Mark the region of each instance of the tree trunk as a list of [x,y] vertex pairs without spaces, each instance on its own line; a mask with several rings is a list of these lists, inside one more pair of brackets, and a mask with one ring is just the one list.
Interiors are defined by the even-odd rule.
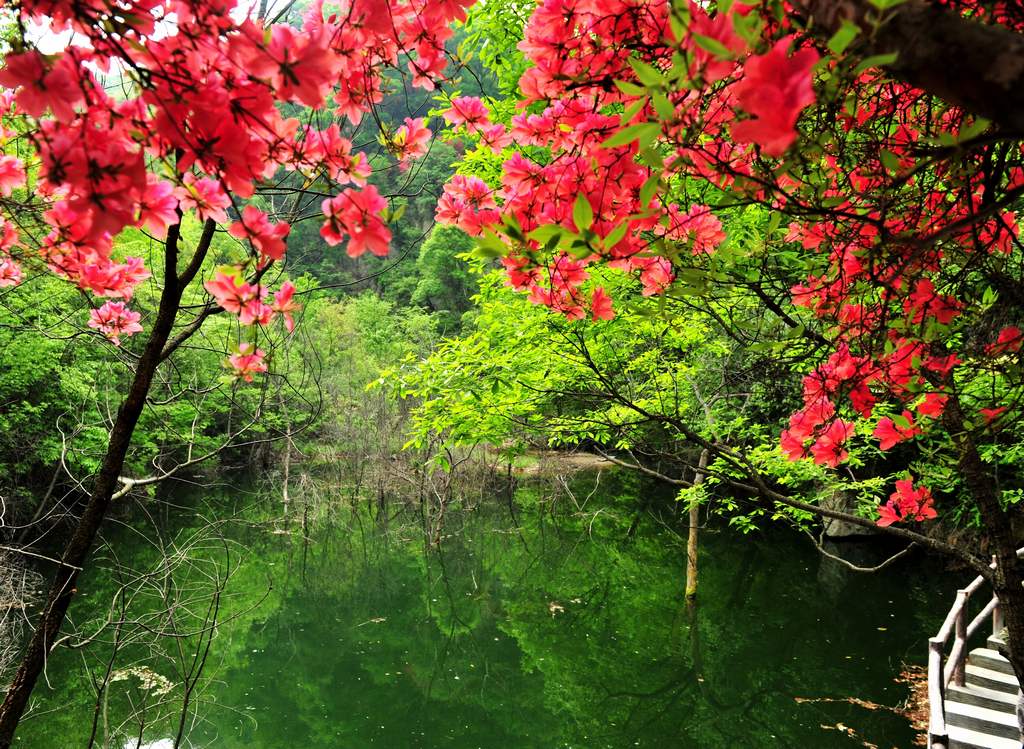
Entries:
[[[685,597],[690,600],[696,599],[698,579],[698,553],[699,505],[695,502],[690,505],[687,551],[687,565]],[[700,455],[698,467],[693,483],[695,488],[703,483],[709,455],[709,451],[705,448]]]
[[76,588],[78,576],[88,557],[118,484],[134,430],[147,398],[154,374],[161,361],[164,347],[170,335],[177,313],[183,288],[198,270],[199,254],[204,251],[201,244],[193,261],[180,280],[177,274],[177,245],[179,227],[175,226],[169,230],[166,249],[164,286],[157,315],[150,337],[140,358],[128,393],[118,410],[106,454],[82,516],[63,553],[34,632],[0,709],[0,749],[8,749],[51,648],[58,635]]
[[959,466],[978,508],[982,525],[994,549],[995,565],[991,580],[993,591],[999,598],[1007,631],[1007,654],[1019,683],[1024,684],[1024,567],[1018,557],[1009,517],[1000,504],[998,487],[990,467],[982,460],[969,430],[965,429],[963,414],[958,397],[954,394],[949,398],[943,415],[944,425],[956,441],[959,452]]
[[[881,14],[872,0],[797,0],[793,6],[810,22],[810,29],[826,40],[846,22],[852,22],[862,30],[850,51],[864,57],[897,52],[897,57],[883,66],[890,74],[947,102],[993,121],[1009,131],[1024,130],[1024,99],[1018,93],[1024,85],[1024,36],[1004,26],[984,23],[933,2],[906,0]],[[885,18],[884,22],[874,27],[879,15]]]
[[289,513],[290,499],[289,489],[291,454],[293,445],[292,438],[292,426],[290,417],[283,394],[283,386],[278,392],[278,396],[279,406],[285,418],[285,448],[283,462],[282,500],[283,504],[283,516],[287,518]]
[[1014,551],[1011,560],[1001,553],[996,554],[996,571],[993,588],[1000,601],[1007,633],[1007,654],[1019,683],[1024,684],[1024,575],[1021,574],[1020,563]]

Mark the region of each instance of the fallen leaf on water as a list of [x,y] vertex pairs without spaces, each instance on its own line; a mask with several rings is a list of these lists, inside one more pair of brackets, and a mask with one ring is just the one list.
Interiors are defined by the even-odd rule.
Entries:
[[386,621],[386,617],[375,617],[361,623],[356,626],[360,627],[370,623],[381,623]]

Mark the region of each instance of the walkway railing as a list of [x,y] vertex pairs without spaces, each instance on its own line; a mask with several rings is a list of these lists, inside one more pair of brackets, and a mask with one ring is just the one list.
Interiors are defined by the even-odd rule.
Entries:
[[[945,693],[950,682],[963,687],[965,683],[965,663],[969,651],[968,642],[981,628],[987,618],[991,617],[992,635],[998,635],[1004,627],[1003,619],[998,598],[994,595],[982,610],[968,622],[968,605],[971,598],[985,583],[983,576],[978,576],[965,588],[957,591],[956,599],[937,634],[929,640],[928,680],[929,716],[929,748],[934,749],[945,749],[948,745],[948,735],[945,718]],[[947,655],[946,648],[952,635],[953,644]],[[1018,551],[1018,556],[1024,556],[1024,547]]]

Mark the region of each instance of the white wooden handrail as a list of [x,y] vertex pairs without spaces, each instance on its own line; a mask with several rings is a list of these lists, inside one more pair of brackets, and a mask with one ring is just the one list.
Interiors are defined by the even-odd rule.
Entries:
[[[967,619],[969,600],[985,583],[984,577],[978,576],[965,588],[957,591],[956,600],[935,637],[929,638],[928,677],[929,721],[929,748],[934,749],[946,749],[948,745],[948,733],[946,725],[944,700],[947,687],[951,682],[962,687],[965,682],[965,663],[968,652],[968,642],[981,628],[987,618],[991,617],[993,637],[1003,629],[1003,618],[998,599],[995,595],[969,623]],[[953,644],[947,656],[946,648],[952,634]],[[1024,547],[1017,551],[1018,557],[1024,557]]]

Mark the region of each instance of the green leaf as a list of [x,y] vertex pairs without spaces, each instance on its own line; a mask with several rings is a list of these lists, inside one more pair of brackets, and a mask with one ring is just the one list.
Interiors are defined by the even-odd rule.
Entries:
[[660,173],[655,173],[645,181],[639,192],[639,199],[641,207],[646,207],[655,195],[660,185]]
[[854,70],[854,74],[859,74],[873,67],[885,67],[895,62],[899,56],[897,52],[888,53],[870,56],[864,59],[858,64]]
[[651,97],[652,103],[658,116],[664,121],[672,121],[676,119],[676,112],[675,108],[664,94],[660,92],[654,92]]
[[900,160],[897,155],[886,149],[882,149],[880,153],[880,159],[884,167],[891,172],[895,173],[900,171]]
[[541,225],[527,234],[529,238],[543,244],[556,237],[561,237],[564,232],[564,228],[556,224]]
[[726,46],[716,39],[704,35],[694,34],[693,39],[698,46],[720,59],[728,59],[732,57],[732,54]]
[[860,32],[859,27],[848,20],[844,20],[841,27],[835,33],[828,42],[828,48],[836,55],[840,55],[844,52],[857,36]]
[[969,125],[962,129],[957,136],[957,140],[962,143],[971,140],[980,135],[989,128],[991,122],[984,118],[978,117]]
[[515,240],[521,241],[525,238],[520,224],[517,218],[512,213],[505,213],[502,218],[505,230],[509,237]]
[[639,99],[626,109],[620,118],[620,125],[625,125],[633,120],[636,115],[646,106],[648,100],[646,96]]
[[581,231],[589,228],[593,224],[594,216],[592,207],[587,197],[582,193],[578,194],[573,210],[573,217],[576,227]]
[[635,58],[631,58],[629,62],[641,83],[649,87],[662,87],[667,83],[662,73],[656,68]]
[[670,29],[676,39],[685,39],[686,31],[689,25],[689,14],[686,10],[685,6],[673,6],[669,14]]
[[616,226],[604,239],[604,245],[606,250],[609,250],[619,243],[624,237],[629,227],[628,222],[623,222]]
[[500,237],[491,230],[485,230],[484,235],[479,238],[473,251],[473,255],[481,259],[490,260],[504,256],[507,252],[507,247]]
[[650,122],[646,122],[624,128],[603,142],[603,146],[608,148],[626,145],[635,141],[639,141],[642,146],[646,145],[651,142],[661,133],[662,129],[660,123]]
[[388,223],[394,223],[401,219],[406,211],[407,207],[407,203],[402,203],[392,212],[388,219]]
[[622,80],[614,80],[615,84],[617,88],[624,93],[631,96],[643,96],[647,94],[648,89],[633,82]]

